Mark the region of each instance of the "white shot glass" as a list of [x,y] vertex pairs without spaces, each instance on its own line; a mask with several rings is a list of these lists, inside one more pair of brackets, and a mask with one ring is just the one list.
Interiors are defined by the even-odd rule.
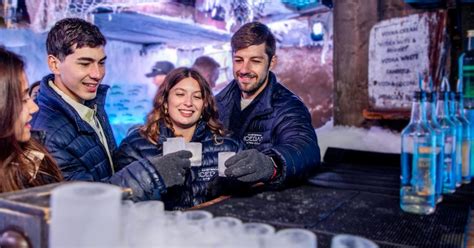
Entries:
[[[177,247],[208,247],[206,244],[208,239],[204,238],[205,234],[205,227],[212,218],[213,217],[211,213],[207,211],[201,210],[191,210],[189,211],[182,212],[182,214],[178,216],[178,220],[179,236],[179,240],[175,243]],[[186,238],[183,238],[182,234],[186,234]]]
[[185,143],[185,148],[193,154],[191,158],[190,157],[191,165],[191,166],[195,166],[197,167],[202,165],[202,143],[198,142],[188,142],[190,143]]
[[129,241],[130,247],[152,247],[163,246],[164,235],[163,233],[165,221],[164,218],[165,214],[164,207],[164,203],[160,201],[142,201],[134,204],[134,218],[132,221],[132,226]]
[[183,137],[177,137],[175,138],[167,138],[167,139],[163,144],[163,155],[166,155],[170,153],[176,152],[182,150],[186,150],[185,143],[185,141]]
[[354,235],[344,234],[340,234],[333,237],[331,243],[331,248],[378,248],[378,245],[372,241],[363,237],[358,236]]
[[122,212],[122,206],[121,202],[122,192],[120,187],[109,184],[86,182],[73,182],[65,184],[53,189],[50,202],[52,217],[49,232],[49,247],[55,248],[72,247],[116,247],[121,244]]
[[182,241],[182,231],[179,225],[178,224],[178,219],[180,215],[184,212],[178,211],[165,211],[164,216],[164,224],[163,233],[166,238],[164,241],[164,245],[159,247],[178,247],[183,246]]
[[212,219],[208,226],[212,227],[210,228],[221,229],[234,230],[243,228],[242,227],[242,221],[236,218],[232,217],[216,217]]
[[192,210],[188,211],[182,212],[182,214],[178,215],[178,220],[179,224],[182,224],[192,226],[197,226],[201,229],[204,229],[204,227],[208,221],[212,219],[213,217],[212,213],[202,210]]
[[244,223],[242,227],[242,238],[241,238],[243,242],[242,246],[251,247],[269,247],[268,245],[273,238],[275,234],[275,228],[269,224],[249,222],[251,223]]
[[167,139],[166,137],[166,142],[172,142],[183,143],[185,142],[184,137],[168,137]]
[[226,168],[225,163],[227,160],[228,159],[236,154],[235,152],[219,152],[218,155],[218,176],[222,177],[226,177],[225,173],[224,172]]
[[133,201],[129,200],[124,200],[121,205],[121,209],[122,223],[121,223],[123,227],[121,231],[121,235],[123,238],[123,246],[127,246],[132,243],[131,239],[133,238],[131,234],[132,234],[134,226],[135,214],[135,206]]
[[238,242],[239,235],[236,235],[242,232],[242,221],[236,218],[232,217],[215,217],[206,223],[204,232],[208,240],[212,247],[221,247],[230,248]]
[[271,242],[272,242],[272,247],[278,247],[307,248],[317,248],[317,239],[316,235],[312,232],[304,229],[296,228],[289,228],[287,229],[283,229],[277,232],[274,238]]
[[145,220],[152,218],[163,218],[164,212],[164,203],[161,201],[155,201],[151,200],[153,201],[144,201],[135,203],[135,210],[138,218]]
[[238,232],[242,232],[242,221],[236,218],[232,217],[216,217],[207,222],[205,226],[206,231],[210,233],[219,233],[227,235],[227,234],[232,235]]

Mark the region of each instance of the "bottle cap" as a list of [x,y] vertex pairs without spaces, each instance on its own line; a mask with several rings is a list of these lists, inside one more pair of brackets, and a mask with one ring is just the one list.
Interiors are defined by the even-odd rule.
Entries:
[[419,100],[426,99],[426,93],[423,91],[414,91],[413,97],[415,101],[416,100],[419,101]]
[[434,97],[436,95],[432,92],[426,92],[426,101],[428,102],[432,102],[434,101]]
[[443,101],[444,101],[444,97],[446,92],[444,91],[439,91],[437,95],[437,99]]
[[462,94],[461,92],[456,92],[455,96],[455,100],[461,100]]
[[450,100],[455,100],[455,97],[456,93],[452,91],[448,92],[449,96],[448,94]]

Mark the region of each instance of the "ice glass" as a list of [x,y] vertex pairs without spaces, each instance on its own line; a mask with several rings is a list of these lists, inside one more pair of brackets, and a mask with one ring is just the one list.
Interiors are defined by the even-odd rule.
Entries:
[[185,148],[193,154],[190,160],[191,160],[191,166],[201,166],[202,162],[202,143],[198,142],[188,142],[190,143],[185,143]]
[[317,240],[316,235],[312,232],[304,229],[294,228],[289,228],[287,229],[283,229],[277,232],[274,239],[272,240],[273,244],[272,247],[278,247],[307,248],[317,248]]
[[228,159],[236,154],[235,152],[219,152],[218,155],[218,176],[222,177],[226,177],[224,172],[226,168],[225,165],[225,163],[227,160]]
[[179,216],[184,212],[178,211],[165,211],[164,213],[165,227],[175,226],[177,225]]
[[262,223],[255,223],[251,222],[249,223],[244,223],[242,227],[242,234],[243,236],[241,242],[243,242],[242,246],[249,247],[269,247],[268,245],[274,236],[275,232],[275,228],[270,225]]
[[143,202],[139,202],[135,203],[135,210],[138,218],[142,219],[157,218],[163,218],[164,212],[164,203],[161,201],[141,201]]
[[[207,242],[208,241],[204,234],[205,225],[212,219],[212,215],[210,212],[202,210],[191,210],[183,212],[178,217],[178,222],[179,234],[178,238],[177,243],[174,243],[179,247],[208,247]],[[184,234],[186,238],[183,238],[183,234]]]
[[163,155],[167,155],[167,154],[183,150],[186,150],[185,143],[185,141],[183,137],[177,137],[173,138],[167,138],[167,139],[163,144]]
[[344,234],[341,234],[334,236],[331,242],[331,248],[378,248],[378,245],[372,241],[362,237],[353,235]]
[[177,247],[182,246],[181,242],[182,238],[182,233],[179,226],[178,225],[178,220],[179,216],[183,213],[180,211],[165,211],[164,214],[164,224],[163,233],[164,237],[166,237],[164,240],[164,245],[156,247]]
[[150,247],[163,246],[165,236],[163,232],[165,223],[164,203],[160,201],[143,201],[134,204],[134,219],[130,221],[133,223],[131,230],[130,247]]
[[122,192],[120,187],[108,184],[85,182],[74,182],[65,184],[53,189],[50,202],[51,210],[51,222],[49,236],[49,244],[51,248],[62,247],[117,247],[121,245],[122,209],[121,199],[122,197]]
[[121,229],[124,245],[122,246],[127,246],[132,243],[131,242],[132,235],[131,234],[134,228],[135,210],[135,205],[133,201],[129,200],[123,200],[121,206],[122,226],[123,226],[122,231]]
[[185,142],[184,137],[168,137],[166,140],[166,142],[171,142],[182,143],[180,142],[184,143]]
[[212,219],[206,223],[205,228],[206,236],[212,239],[214,247],[232,247],[233,244],[237,243],[239,238],[237,234],[242,232],[242,221],[236,218],[232,217],[217,217]]
[[212,231],[228,231],[232,232],[235,231],[239,231],[239,233],[241,228],[242,230],[242,221],[236,218],[232,217],[216,217],[211,220],[207,223],[206,228]]
[[197,226],[201,229],[203,229],[205,224],[210,220],[211,220],[213,216],[210,212],[202,210],[189,210],[191,211],[186,211],[179,215],[178,218],[178,223],[181,224],[193,226]]

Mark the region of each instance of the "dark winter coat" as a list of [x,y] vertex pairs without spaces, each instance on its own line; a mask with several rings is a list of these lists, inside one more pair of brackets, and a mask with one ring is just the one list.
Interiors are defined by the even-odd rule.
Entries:
[[[40,86],[40,90],[36,101],[39,107],[39,111],[34,115],[31,122],[33,129],[43,131],[45,135],[44,140],[44,145],[55,159],[63,174],[65,180],[73,180],[106,182],[113,173],[106,151],[94,129],[85,121],[83,121],[75,109],[64,100],[49,86],[48,81],[54,81],[54,75],[48,75],[42,79]],[[109,149],[112,154],[116,147],[112,131],[106,114],[104,108],[105,99],[108,88],[106,85],[100,85],[95,99],[85,102],[85,105],[92,108],[96,105],[97,115],[98,119],[103,129]]]
[[[42,131],[41,140],[56,161],[65,179],[70,180],[91,181],[109,183],[132,188],[134,197],[142,197],[146,194],[148,199],[154,199],[154,190],[161,186],[157,173],[154,167],[148,164],[134,164],[114,174],[107,156],[106,151],[94,129],[80,117],[78,113],[55,92],[48,84],[48,80],[54,80],[54,75],[48,75],[41,81],[40,92],[37,98],[37,102],[40,110],[35,114],[31,123],[34,128]],[[115,141],[104,108],[105,97],[108,86],[100,85],[95,99],[84,103],[88,106],[96,106],[98,118],[105,134],[110,152],[113,153],[116,149]]]
[[[191,207],[212,199],[216,197],[213,189],[211,189],[218,175],[218,153],[226,151],[239,152],[242,148],[242,144],[237,142],[233,138],[224,137],[218,138],[217,144],[213,134],[204,122],[199,122],[191,141],[192,142],[202,142],[202,165],[199,167],[191,167],[191,173],[187,174],[184,186],[177,186],[170,188],[165,188],[160,177],[158,177],[159,184],[155,188],[153,198],[164,201],[166,209],[182,209]],[[137,163],[152,166],[150,158],[157,156],[162,156],[162,144],[170,137],[174,137],[171,131],[164,124],[160,124],[160,135],[156,146],[150,142],[140,134],[138,128],[133,129],[121,143],[116,154],[116,164],[119,169],[128,165]],[[146,200],[150,199],[150,194],[143,194],[138,200]],[[131,170],[130,174],[135,174]]]
[[294,94],[278,82],[274,74],[270,71],[268,85],[242,112],[240,108],[241,92],[235,79],[216,96],[220,118],[226,128],[232,132],[234,138],[242,140],[248,149],[254,148],[273,158],[278,167],[279,175],[271,182],[275,186],[279,186],[286,182],[295,182],[308,177],[320,163],[320,152],[315,131],[312,126],[310,113],[302,101]]

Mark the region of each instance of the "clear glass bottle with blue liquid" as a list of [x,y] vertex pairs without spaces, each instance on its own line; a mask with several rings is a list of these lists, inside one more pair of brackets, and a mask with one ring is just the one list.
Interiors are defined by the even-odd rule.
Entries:
[[436,107],[437,95],[434,89],[432,78],[430,76],[428,85],[429,87],[428,92],[426,92],[426,97],[425,106],[427,122],[434,132],[436,136],[436,156],[435,160],[436,168],[436,186],[435,184],[436,199],[437,203],[441,202],[442,198],[444,179],[444,158],[445,136],[445,131],[438,122],[436,115]]
[[463,109],[464,104],[462,92],[462,80],[458,80],[456,91],[454,105],[455,103],[455,115],[462,125],[462,139],[461,152],[462,174],[462,183],[467,184],[471,182],[471,173],[470,171],[471,167],[470,163],[471,151],[471,127],[470,123],[466,118],[464,112],[464,107]]
[[449,105],[447,93],[445,84],[448,83],[447,78],[445,77],[442,84],[441,89],[437,94],[438,100],[436,106],[436,118],[441,127],[444,131],[444,148],[443,189],[443,193],[447,194],[454,193],[456,189],[456,154],[456,126],[452,121],[449,114]]
[[469,30],[467,33],[467,42],[465,52],[461,54],[458,61],[459,69],[459,79],[462,80],[462,86],[463,86],[462,90],[465,102],[464,103],[464,109],[474,109],[474,30]]
[[456,185],[457,187],[461,186],[462,182],[462,144],[463,130],[463,126],[462,124],[456,116],[456,107],[455,92],[451,91],[448,92],[449,110],[450,118],[455,125],[456,127]]
[[413,98],[410,123],[403,130],[401,134],[401,174],[400,205],[401,209],[409,213],[422,214],[430,214],[434,212],[436,207],[436,191],[435,187],[436,183],[436,166],[435,162],[436,154],[436,136],[427,122],[424,106],[424,102],[426,99],[424,92],[416,91]]
[[463,88],[464,107],[465,115],[467,119],[470,123],[471,145],[470,167],[471,179],[474,178],[474,155],[472,154],[474,150],[474,30],[469,30],[467,33],[467,40],[465,52],[460,55],[459,60],[459,78],[461,81]]

